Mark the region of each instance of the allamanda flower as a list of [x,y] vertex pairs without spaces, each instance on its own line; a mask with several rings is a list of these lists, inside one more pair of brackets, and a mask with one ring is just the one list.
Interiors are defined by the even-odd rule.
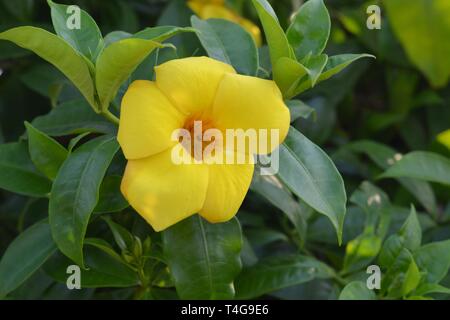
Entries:
[[[223,222],[232,218],[237,212],[248,190],[253,175],[254,165],[252,161],[241,163],[208,163],[207,158],[200,161],[177,163],[173,161],[174,150],[185,150],[181,157],[198,160],[196,155],[183,144],[173,137],[174,132],[186,131],[192,132],[194,123],[201,122],[204,131],[212,128],[221,134],[229,129],[258,130],[256,137],[260,142],[268,137],[258,135],[263,129],[279,131],[276,141],[271,141],[265,153],[270,153],[285,139],[289,128],[290,114],[274,81],[240,75],[229,65],[206,57],[192,57],[167,62],[155,68],[156,81],[136,81],[131,84],[122,100],[118,140],[128,161],[121,187],[122,192],[131,205],[156,231],[160,231],[196,213],[211,222]],[[253,159],[254,149],[246,148],[242,151],[225,143],[213,153],[229,156],[233,159],[243,152]],[[218,141],[202,143],[200,147],[205,148]]]
[[262,45],[262,41],[261,32],[258,26],[256,26],[253,22],[238,15],[238,14],[226,7],[225,0],[188,0],[187,4],[191,9],[197,15],[202,19],[218,18],[228,20],[236,23],[240,25],[250,33],[253,37],[258,47]]

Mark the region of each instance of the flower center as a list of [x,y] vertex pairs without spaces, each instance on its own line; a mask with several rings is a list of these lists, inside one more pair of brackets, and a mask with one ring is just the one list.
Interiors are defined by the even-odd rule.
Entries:
[[215,126],[214,122],[210,119],[196,116],[192,116],[185,121],[183,128],[187,134],[180,136],[180,142],[183,146],[191,155],[195,159],[201,161],[215,151],[214,147],[220,138],[220,131]]

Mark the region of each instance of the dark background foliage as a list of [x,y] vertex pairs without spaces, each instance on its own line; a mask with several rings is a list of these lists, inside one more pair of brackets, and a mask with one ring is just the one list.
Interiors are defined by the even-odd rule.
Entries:
[[[377,56],[376,60],[367,59],[359,61],[341,73],[304,94],[300,98],[315,109],[315,117],[297,120],[293,125],[330,155],[343,176],[349,198],[364,180],[369,180],[388,195],[391,203],[391,225],[389,233],[396,232],[408,216],[410,204],[414,204],[419,214],[423,232],[423,243],[450,239],[450,200],[448,187],[433,183],[436,202],[428,207],[393,179],[379,180],[374,179],[383,171],[371,160],[377,155],[376,149],[364,148],[364,152],[347,148],[350,143],[362,140],[371,140],[388,146],[402,154],[415,150],[428,150],[450,157],[450,150],[436,140],[437,135],[450,128],[450,86],[435,88],[410,60],[394,32],[383,8],[383,26],[381,30],[366,30],[365,25],[367,4],[378,1],[328,0],[326,4],[332,19],[331,41],[326,49],[327,54],[365,52]],[[30,52],[2,40],[0,44],[0,143],[16,141],[24,137],[24,121],[30,122],[38,116],[46,114],[56,105],[79,95],[59,71]],[[253,259],[268,256],[272,253],[295,252],[301,239],[280,209],[280,205],[267,200],[258,190],[251,189],[238,216],[245,234],[244,250],[242,254],[244,266],[252,264]],[[105,1],[74,0],[58,2],[78,5],[93,16],[104,35],[116,29],[133,33],[146,27],[162,24],[189,25],[181,11],[167,11],[170,0],[111,0]],[[327,219],[303,208],[307,212],[308,228],[304,250],[340,271],[344,263],[345,245],[363,231],[365,222],[359,206],[350,205],[346,217],[343,246],[339,247],[331,225]],[[30,198],[0,190],[0,257],[15,237],[28,227],[47,216],[48,200]],[[57,276],[48,271],[40,270],[12,295],[16,298],[121,298],[140,297],[135,288],[113,289],[87,289],[79,291],[67,291],[64,285],[53,281]],[[35,25],[52,31],[50,13],[46,1],[0,0],[0,31],[21,25]],[[316,280],[269,293],[271,298],[301,299],[336,298],[346,281],[339,278],[331,280]],[[114,219],[144,241],[148,235],[157,243],[161,239],[133,212],[129,210]],[[179,56],[198,55],[203,49],[194,35],[183,35],[175,39]],[[284,29],[288,26],[294,1],[271,1]],[[257,23],[257,15],[249,1],[229,1],[245,15]],[[104,222],[98,220],[89,230],[91,236],[100,235],[113,243],[113,238]],[[170,287],[157,293],[159,298],[176,297]],[[120,169],[124,159],[118,157],[112,162]],[[267,50],[261,48],[261,59],[268,61]],[[71,137],[57,138],[60,143],[67,145]],[[442,284],[450,285],[450,277],[446,276]],[[358,279],[362,275],[355,273],[353,278]],[[145,77],[151,78],[151,69],[148,73]]]

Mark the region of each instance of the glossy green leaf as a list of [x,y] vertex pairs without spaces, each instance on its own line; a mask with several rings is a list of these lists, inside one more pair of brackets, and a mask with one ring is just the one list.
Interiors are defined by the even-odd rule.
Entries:
[[290,44],[294,50],[297,57],[300,60],[310,55],[318,55],[322,53],[326,46],[330,33],[331,23],[329,14],[323,0],[309,0],[296,12],[292,23],[287,31],[287,36]]
[[344,218],[346,210],[346,194],[342,177],[329,157],[317,146],[295,129],[291,127],[287,138],[280,148],[280,169],[278,175],[283,182],[287,185],[290,190],[317,211],[329,217],[337,233],[339,244],[342,240],[342,231]]
[[9,246],[0,261],[0,299],[17,288],[44,264],[44,263],[56,250],[56,246],[52,239],[49,225],[47,221],[43,221],[32,226],[19,235]]
[[97,248],[106,253],[117,261],[124,263],[122,262],[124,262],[122,258],[107,241],[104,240],[99,238],[85,238],[85,246],[91,246]]
[[314,279],[325,279],[333,277],[334,271],[329,267],[323,263],[313,258],[299,255],[273,257],[259,262],[255,265],[244,269],[236,280],[236,290],[238,299],[246,299],[259,297],[264,294],[269,293],[284,288],[296,285],[310,281]]
[[240,226],[236,218],[226,223],[211,224],[196,215],[182,221],[163,232],[163,240],[164,254],[175,282],[177,292],[181,299],[230,299],[234,297],[235,293],[233,282],[241,270],[240,252],[242,245],[242,238]]
[[412,292],[415,288],[416,289],[420,282],[421,276],[420,272],[414,260],[412,260],[409,266],[407,271],[406,271],[401,291],[402,296],[405,296]]
[[29,152],[32,160],[36,167],[50,179],[54,180],[62,164],[68,156],[68,151],[56,141],[37,129],[27,122],[25,122],[29,141],[28,144]]
[[389,168],[382,174],[381,178],[391,178],[406,177],[440,183],[446,185],[450,185],[450,159],[435,153],[422,151],[414,151],[404,156],[397,162]]
[[[366,155],[382,169],[386,169],[397,162],[401,158],[401,154],[388,146],[369,140],[362,140],[360,141],[353,142],[344,147],[356,152],[360,152]],[[415,179],[407,178],[398,178],[399,183],[412,194],[416,197],[419,202],[430,212],[432,213],[436,212],[436,199],[432,188],[427,182]]]
[[382,239],[379,235],[375,234],[373,230],[369,230],[349,242],[346,247],[346,252],[343,269],[346,273],[356,271],[361,269],[367,266],[378,254],[381,248],[382,243]]
[[368,289],[366,283],[359,281],[352,281],[344,287],[339,296],[339,300],[377,300],[376,295],[373,290]]
[[418,249],[414,254],[414,258],[418,266],[421,271],[426,272],[425,277],[428,283],[439,283],[445,276],[448,272],[450,267],[450,239],[445,241],[435,242],[427,244]]
[[51,188],[51,183],[47,178],[37,171],[30,158],[27,145],[25,142],[20,142],[16,143],[0,144],[0,188],[13,192],[29,196],[40,197],[47,197]]
[[137,67],[154,49],[163,46],[160,44],[150,40],[128,38],[113,43],[103,50],[97,59],[96,70],[96,84],[101,106],[101,110],[107,110],[111,101],[114,99],[120,86],[130,75]]
[[398,256],[402,250],[404,246],[404,239],[400,236],[398,234],[394,234],[387,238],[387,239],[383,244],[378,260],[381,267],[388,268],[393,264]]
[[197,31],[197,36],[210,57],[217,60],[224,62],[234,67],[238,73],[252,76],[256,76],[259,67],[258,56],[258,51],[252,36],[247,31],[237,24],[221,19],[214,19],[202,20],[193,15],[191,21],[192,25]]
[[407,0],[390,0],[383,3],[385,7],[391,24],[395,33],[406,51],[410,59],[426,76],[433,86],[443,87],[447,82],[450,76],[450,43],[447,38],[450,33],[450,3],[446,0],[416,0],[412,2]]
[[315,56],[308,58],[305,63],[305,67],[308,73],[308,78],[303,80],[295,90],[295,95],[296,95],[306,90],[314,87],[326,65],[329,57],[325,54],[320,54],[322,55]]
[[133,246],[134,240],[134,236],[125,228],[119,224],[114,222],[108,217],[104,217],[103,219],[108,225],[113,235],[115,241],[118,246],[121,250],[131,249]]
[[115,138],[106,136],[97,138],[85,144],[73,152],[63,164],[57,176],[52,188],[49,206],[49,215],[53,238],[62,252],[67,256],[84,268],[83,259],[83,242],[90,216],[98,202],[100,185],[108,167],[113,157],[119,148],[118,144]]
[[298,85],[302,79],[308,75],[308,71],[305,66],[298,62],[294,59],[287,57],[280,57],[276,62],[273,67],[273,76],[274,80],[277,84],[285,99],[289,99],[295,96]]
[[314,121],[315,120],[317,116],[315,109],[309,106],[305,103],[299,100],[289,100],[285,102],[288,107],[290,111],[291,119],[291,123],[300,118],[308,119],[312,117]]
[[69,153],[73,153],[71,152],[77,147],[81,140],[83,140],[83,139],[91,134],[91,132],[86,132],[80,134],[74,138],[70,139],[67,149]]
[[350,201],[360,207],[366,213],[366,220],[365,227],[375,231],[380,237],[382,240],[388,230],[390,215],[388,209],[390,202],[389,198],[385,192],[376,186],[365,180],[360,186],[350,197]]
[[426,295],[432,293],[437,293],[450,294],[450,289],[440,285],[436,284],[421,284],[423,285],[419,285],[419,286],[414,293],[417,295],[422,295],[420,296]]
[[94,112],[84,100],[79,99],[66,102],[59,105],[47,114],[42,116],[37,117],[32,121],[32,125],[37,129],[50,136],[60,136],[90,132],[95,133],[100,133],[111,134],[117,132],[117,127],[103,117]]
[[121,193],[120,188],[122,177],[118,176],[106,176],[102,183],[100,188],[99,199],[98,203],[94,211],[96,213],[107,213],[118,212],[123,210],[130,206]]
[[414,251],[420,247],[422,239],[422,232],[421,228],[415,208],[411,205],[411,212],[409,216],[402,227],[399,231],[399,235],[404,239],[404,246],[411,251]]
[[[132,287],[139,284],[139,279],[136,272],[124,263],[119,261],[103,250],[99,249],[97,245],[93,245],[88,240],[85,250],[85,257],[87,269],[80,269],[81,289],[90,288],[117,287]],[[57,254],[50,259],[44,266],[46,273],[56,280],[65,284],[69,276],[66,271],[68,266],[74,264],[68,258],[61,254]]]
[[138,38],[142,39],[151,40],[157,42],[162,42],[172,37],[182,33],[195,32],[195,29],[189,27],[167,26],[159,26],[155,27],[150,27],[140,31],[133,35],[134,38]]
[[11,29],[0,33],[0,40],[8,40],[23,48],[30,50],[59,69],[78,89],[95,110],[96,104],[94,100],[94,86],[87,63],[71,46],[62,39],[55,35],[43,29],[28,26],[24,26]]
[[[51,9],[51,17],[56,34],[63,38],[66,41],[77,51],[85,56],[90,60],[94,62],[98,54],[103,48],[103,39],[100,30],[92,17],[85,11],[78,8],[79,10],[73,10],[73,7],[66,5],[58,4],[50,0],[47,1]],[[76,20],[74,15],[79,12],[79,20]],[[79,26],[74,23],[79,22]]]
[[255,174],[252,180],[251,189],[263,196],[273,205],[283,211],[295,227],[302,244],[306,241],[306,237],[307,224],[306,220],[308,217],[306,212],[294,198],[291,193],[279,180],[276,176],[266,176]]
[[376,58],[372,55],[368,54],[343,54],[339,55],[328,57],[327,63],[321,74],[318,79],[318,83],[326,80],[330,78],[343,70],[352,63],[360,59],[365,58]]
[[255,7],[264,30],[266,39],[269,46],[270,55],[272,66],[275,66],[277,62],[280,58],[286,57],[295,59],[292,49],[283,30],[280,25],[277,17],[273,9],[267,1],[268,0],[252,0],[253,5]]
[[[409,250],[403,247],[398,255],[392,264],[387,270],[382,278],[382,292],[387,294],[388,297],[393,298],[399,298],[407,294],[406,292],[413,286],[413,290],[417,284],[417,279],[420,275],[417,271],[417,267],[414,266],[416,263],[413,256]],[[405,281],[408,280],[409,284]],[[409,280],[406,278],[409,277]]]
[[104,41],[104,46],[106,47],[115,42],[128,38],[132,37],[132,34],[122,31],[112,31],[105,36]]

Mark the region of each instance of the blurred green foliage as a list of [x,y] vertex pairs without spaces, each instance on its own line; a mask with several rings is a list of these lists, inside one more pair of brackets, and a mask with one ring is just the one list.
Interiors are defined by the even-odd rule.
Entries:
[[[268,297],[281,299],[432,298],[448,299],[450,236],[449,138],[438,139],[438,135],[450,129],[450,2],[446,0],[325,0],[331,19],[330,39],[324,51],[329,56],[354,52],[366,52],[377,58],[358,61],[330,79],[299,95],[291,108],[298,113],[291,125],[327,152],[343,177],[348,200],[342,235],[342,246],[338,245],[332,223],[289,191],[279,179],[255,179],[237,218],[243,230],[241,255],[243,270],[237,277],[236,262],[224,275],[235,278],[236,298]],[[11,256],[19,262],[33,252],[40,257],[51,258],[42,266],[21,266],[18,276],[28,279],[8,295],[13,299],[162,299],[198,297],[200,288],[194,288],[194,293],[176,291],[161,250],[163,243],[178,236],[173,230],[162,238],[125,204],[118,189],[124,163],[122,156],[111,151],[111,165],[100,188],[100,199],[88,230],[85,245],[85,262],[93,267],[90,273],[83,270],[83,290],[66,290],[64,267],[71,262],[56,250],[46,219],[49,211],[48,198],[37,198],[50,192],[50,182],[35,169],[31,161],[15,162],[28,152],[24,122],[28,120],[28,138],[53,151],[51,155],[63,160],[68,150],[100,134],[114,134],[115,127],[92,111],[74,86],[60,71],[29,52],[5,41],[0,41],[0,143],[12,143],[0,155],[0,179],[17,168],[28,168],[19,176],[29,183],[24,196],[12,193],[20,178],[0,185],[0,256]],[[78,5],[95,18],[103,36],[117,30],[134,33],[147,27],[169,25],[184,27],[191,26],[191,12],[182,0],[113,0],[107,1],[74,0],[59,2]],[[0,32],[17,26],[30,25],[53,31],[47,1],[17,0],[0,0]],[[127,82],[138,79],[153,79],[153,66],[174,58],[211,53],[194,33],[182,33],[170,39],[176,50],[171,47],[160,48],[143,60]],[[294,12],[303,1],[277,0],[271,2],[283,30],[287,30]],[[382,289],[374,293],[365,287],[367,265],[376,264],[382,268]],[[262,27],[251,1],[228,0],[227,5]],[[366,27],[367,7],[374,4],[381,6],[381,29],[370,30]],[[268,46],[258,47],[262,77],[273,71]],[[38,150],[30,153],[34,163],[41,163],[48,178],[54,179],[57,168],[47,166],[48,159]],[[232,243],[239,243],[237,220],[222,226]],[[18,235],[40,239],[39,246],[17,243],[5,254],[7,248]],[[195,232],[199,227],[194,218],[184,221],[183,229]],[[257,73],[250,59],[239,71],[250,74]],[[14,285],[10,283],[0,284],[0,296]],[[116,106],[127,85],[119,87],[115,102]],[[100,219],[100,213],[121,211],[105,219]],[[174,281],[190,282],[182,272]],[[42,133],[56,137],[50,141],[42,137]],[[211,246],[217,245],[218,239],[211,237]],[[3,273],[16,267],[5,265]],[[297,38],[297,34],[288,32],[288,38]]]

